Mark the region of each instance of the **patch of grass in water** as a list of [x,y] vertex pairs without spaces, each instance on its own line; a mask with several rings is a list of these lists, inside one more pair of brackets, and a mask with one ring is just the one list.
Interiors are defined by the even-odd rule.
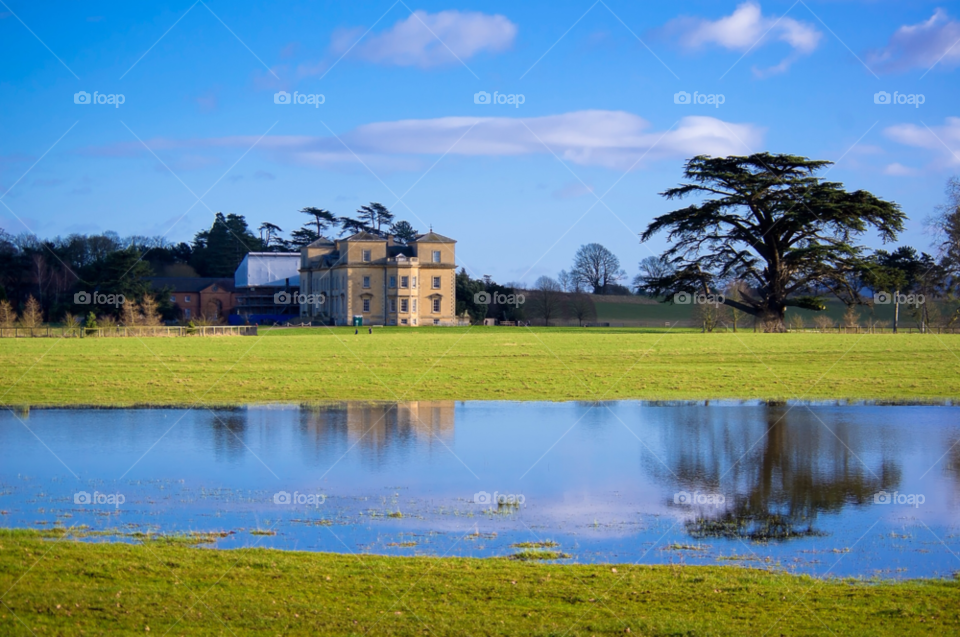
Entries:
[[511,548],[533,549],[554,548],[559,547],[560,544],[551,540],[544,540],[546,541],[530,542],[522,542],[511,544]]
[[510,555],[510,559],[522,561],[539,561],[565,559],[570,558],[571,555],[556,551],[535,549],[525,549]]
[[661,550],[688,551],[705,551],[709,549],[710,545],[696,545],[677,543],[676,542],[666,546]]

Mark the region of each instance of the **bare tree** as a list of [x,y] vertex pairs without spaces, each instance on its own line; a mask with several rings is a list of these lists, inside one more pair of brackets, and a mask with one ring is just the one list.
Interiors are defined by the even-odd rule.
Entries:
[[626,274],[620,267],[619,261],[615,255],[599,243],[590,243],[580,247],[575,256],[572,274],[581,284],[591,286],[594,294],[603,294],[609,285],[614,284],[624,278]]
[[559,272],[557,279],[558,284],[563,292],[571,292],[580,291],[574,289],[575,284],[575,277],[564,269]]
[[[743,298],[744,294],[748,292],[746,282],[736,279],[730,283],[725,292],[725,298],[728,298],[736,302],[740,302]],[[729,306],[730,311],[728,315],[732,324],[733,332],[737,332],[738,325],[747,315],[733,305]]]
[[540,276],[535,283],[534,288],[531,294],[530,305],[532,315],[543,319],[545,325],[549,326],[551,319],[559,318],[562,314],[564,306],[559,284],[549,276]]
[[26,328],[39,327],[43,321],[43,316],[39,302],[31,295],[29,295],[23,313],[20,318],[19,325]]
[[649,256],[640,261],[639,266],[640,273],[633,278],[633,286],[638,294],[647,294],[647,283],[661,279],[673,273],[673,266],[666,260],[658,256]]
[[149,294],[145,294],[141,302],[139,307],[143,325],[148,326],[160,326],[162,323],[158,309],[158,305],[155,298]]
[[583,326],[584,322],[588,322],[596,320],[596,310],[593,302],[589,295],[579,292],[568,295],[567,306],[570,315],[578,320],[579,326]]
[[18,322],[18,316],[11,303],[6,300],[0,300],[0,327],[12,327]]
[[129,327],[134,326],[140,323],[142,318],[139,313],[136,303],[130,299],[124,299],[124,300],[121,310],[121,316],[120,323],[125,327]]

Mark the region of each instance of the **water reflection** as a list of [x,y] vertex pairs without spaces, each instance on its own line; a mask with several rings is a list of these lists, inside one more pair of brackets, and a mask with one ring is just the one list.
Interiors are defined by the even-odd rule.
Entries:
[[[226,548],[250,545],[320,551],[475,556],[510,555],[516,542],[556,541],[574,560],[711,563],[754,552],[767,563],[814,574],[932,576],[955,570],[955,554],[960,554],[960,430],[955,407],[792,406],[754,404],[532,403],[424,401],[396,403],[346,403],[309,408],[281,406],[217,410],[31,410],[27,427],[10,412],[0,412],[0,525],[25,527],[86,526],[97,532],[229,532],[216,544]],[[922,508],[874,504],[873,495],[882,490],[925,495]],[[124,493],[126,504],[108,510],[76,502],[75,493]],[[474,499],[478,493],[523,494],[524,506],[505,512]],[[721,506],[684,506],[673,499],[681,491],[724,495]],[[273,498],[280,492],[325,495],[323,506],[283,506]],[[274,528],[276,536],[251,535],[258,528]]]
[[411,401],[398,403],[349,403],[321,406],[303,410],[300,414],[300,433],[304,448],[311,448],[317,453],[322,453],[334,445],[346,444],[348,449],[358,447],[366,461],[379,465],[384,463],[392,453],[409,453],[411,446],[423,445],[428,449],[451,444],[454,436],[455,418],[455,401]]
[[867,452],[861,436],[866,432],[844,419],[835,419],[828,425],[806,406],[769,405],[758,408],[762,417],[744,422],[736,411],[711,415],[701,407],[691,408],[665,436],[667,465],[654,470],[659,479],[686,491],[722,494],[725,500],[722,506],[699,507],[697,517],[686,524],[688,532],[696,538],[719,537],[777,540],[821,534],[815,524],[819,514],[840,511],[845,505],[870,503],[877,491],[897,488],[901,479],[901,468],[887,447],[876,453]]

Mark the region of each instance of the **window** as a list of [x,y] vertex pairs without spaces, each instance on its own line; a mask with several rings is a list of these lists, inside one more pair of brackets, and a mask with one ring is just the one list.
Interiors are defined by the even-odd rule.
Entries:
[[412,325],[417,325],[417,319],[416,318],[412,319]]
[[412,308],[413,312],[416,312],[417,310],[417,301],[418,300],[414,299],[412,301]]
[[362,253],[362,261],[365,262],[370,262],[371,260],[371,251],[369,250],[363,250]]
[[368,298],[364,298],[362,302],[363,304],[363,312],[369,313],[370,311],[370,299]]
[[400,287],[403,288],[408,288],[409,286],[409,277],[405,276],[401,276],[400,279]]
[[176,297],[172,295],[170,298],[170,302],[172,303],[176,303]]
[[187,303],[191,302],[191,296],[189,295],[185,295],[184,298],[184,302],[188,302]]
[[400,325],[406,325],[408,324],[408,320],[406,319],[401,319],[400,323],[402,324]]
[[370,288],[370,277],[368,276],[364,276],[363,279],[363,288]]
[[392,275],[389,279],[389,287],[391,288],[395,288],[396,286],[396,277]]
[[401,299],[400,304],[400,311],[403,313],[407,313],[409,310],[409,301],[406,299]]
[[413,277],[412,280],[412,287],[415,288],[417,287],[417,277]]
[[432,278],[432,285],[433,289],[439,289],[441,284],[441,277],[437,276],[436,276]]
[[433,319],[433,325],[439,325],[439,319]]
[[184,318],[185,318],[189,319],[191,315],[191,312],[189,308],[187,308],[183,310],[184,314]]
[[441,262],[440,251],[433,251],[432,254],[432,261],[435,263],[439,263]]
[[434,298],[432,304],[432,311],[435,313],[439,313],[441,310],[441,299],[437,298]]
[[397,309],[396,299],[390,299],[390,305],[389,303],[390,308],[390,312],[396,313]]

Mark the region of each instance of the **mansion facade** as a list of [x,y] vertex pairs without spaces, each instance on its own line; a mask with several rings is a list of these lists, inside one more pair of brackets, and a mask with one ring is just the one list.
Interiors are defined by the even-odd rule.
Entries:
[[393,238],[362,231],[337,241],[322,237],[301,249],[299,302],[301,319],[336,325],[352,325],[360,319],[363,325],[453,325],[457,323],[455,313],[455,241],[431,231],[404,245],[395,242]]

